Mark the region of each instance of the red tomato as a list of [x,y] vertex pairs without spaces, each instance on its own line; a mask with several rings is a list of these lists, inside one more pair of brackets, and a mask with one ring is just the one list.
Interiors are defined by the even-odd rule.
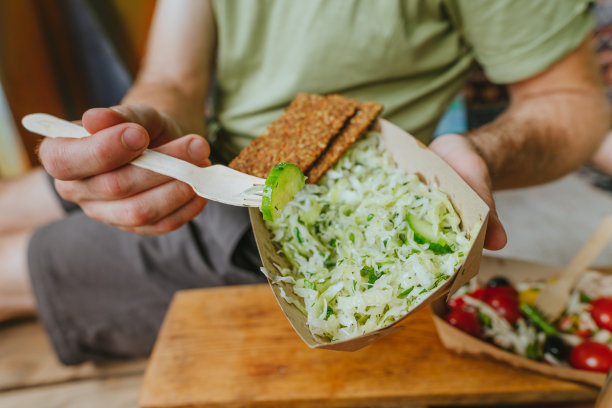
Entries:
[[612,367],[612,350],[607,345],[587,340],[575,347],[573,349],[570,356],[570,361],[573,366],[579,369],[608,373]]
[[485,302],[488,304],[510,323],[513,324],[516,322],[521,315],[519,307],[519,303],[517,298],[503,293],[495,293],[490,295],[485,298]]
[[602,297],[596,299],[591,302],[591,315],[594,320],[600,328],[612,331],[612,298],[606,298]]
[[496,287],[478,288],[472,292],[468,294],[470,296],[476,299],[486,301],[487,298],[494,295],[499,295],[503,294],[512,297],[518,296],[518,292],[513,287],[507,286],[499,286],[501,287]]
[[466,304],[464,299],[461,297],[457,297],[449,300],[448,303],[449,308],[453,310],[455,309],[459,309],[463,308]]
[[465,332],[474,336],[479,337],[481,333],[481,327],[478,318],[475,313],[471,313],[467,311],[458,309],[459,310],[453,310],[446,315],[445,320],[452,325]]

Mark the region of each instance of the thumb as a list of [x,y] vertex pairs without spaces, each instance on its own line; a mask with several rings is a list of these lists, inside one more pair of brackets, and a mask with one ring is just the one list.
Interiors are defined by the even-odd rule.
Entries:
[[484,247],[490,250],[500,250],[507,244],[507,235],[497,213],[495,203],[492,194],[491,183],[489,171],[484,159],[479,155],[466,137],[456,134],[448,134],[436,138],[429,146],[430,150],[437,154],[451,166],[461,177],[480,197],[490,207],[490,212]]

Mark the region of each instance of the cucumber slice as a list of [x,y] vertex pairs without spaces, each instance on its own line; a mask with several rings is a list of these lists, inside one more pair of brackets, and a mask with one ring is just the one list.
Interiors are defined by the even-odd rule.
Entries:
[[270,172],[266,180],[263,192],[261,211],[263,215],[264,220],[273,221],[279,216],[287,203],[292,200],[296,193],[304,187],[305,183],[305,177],[300,168],[296,164],[282,163],[278,163]]
[[406,218],[408,224],[413,231],[415,241],[420,244],[429,244],[429,249],[433,251],[434,253],[439,254],[451,253],[452,249],[448,244],[444,238],[440,237],[434,233],[433,225],[427,221],[418,218],[412,214],[408,214]]

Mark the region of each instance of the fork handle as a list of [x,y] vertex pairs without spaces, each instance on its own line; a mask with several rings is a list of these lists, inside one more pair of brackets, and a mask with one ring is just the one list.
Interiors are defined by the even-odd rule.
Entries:
[[573,285],[582,274],[586,268],[588,268],[595,259],[607,245],[612,238],[612,216],[608,216],[602,221],[597,229],[574,257],[561,275],[560,279],[571,288]]
[[190,173],[194,170],[200,169],[198,167],[190,163],[174,157],[155,151],[149,149],[145,149],[140,156],[131,161],[132,164],[137,166],[190,184],[188,180]]
[[[38,113],[25,116],[22,121],[25,128],[34,133],[47,137],[56,138],[60,137],[69,138],[83,138],[91,135],[86,129],[79,125],[53,116],[48,114]],[[130,163],[139,167],[183,181],[197,166],[179,159],[152,150],[146,149],[142,154]]]

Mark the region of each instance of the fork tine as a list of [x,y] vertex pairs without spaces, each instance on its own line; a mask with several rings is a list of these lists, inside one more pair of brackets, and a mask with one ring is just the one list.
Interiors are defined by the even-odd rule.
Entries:
[[246,195],[252,194],[258,196],[262,196],[263,192],[264,185],[258,184],[254,184],[252,187],[248,188],[241,193],[241,195],[248,196]]
[[243,205],[251,207],[253,206],[260,207],[262,203],[261,199],[251,198],[244,198],[243,201]]

